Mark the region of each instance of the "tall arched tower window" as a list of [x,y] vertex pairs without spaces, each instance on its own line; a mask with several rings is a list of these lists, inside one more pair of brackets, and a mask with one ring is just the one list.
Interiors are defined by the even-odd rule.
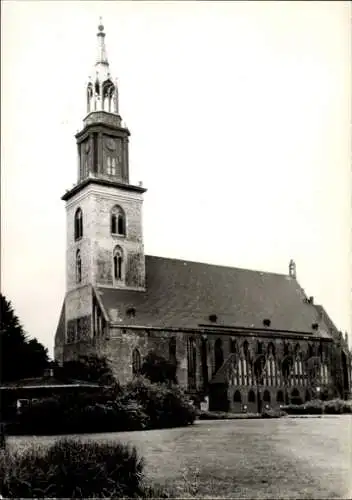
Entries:
[[120,206],[116,205],[112,208],[111,215],[111,233],[114,234],[122,236],[126,236],[126,219],[125,214],[123,210]]
[[81,257],[80,250],[77,250],[76,255],[76,283],[80,283],[82,279],[81,259]]
[[74,236],[75,240],[82,238],[83,234],[83,214],[81,209],[77,207],[74,218]]
[[133,375],[137,375],[140,372],[141,368],[141,356],[139,351],[136,347],[133,351],[132,356],[132,369]]
[[116,246],[113,253],[113,266],[114,280],[117,281],[122,281],[123,279],[123,252],[121,248],[122,247]]

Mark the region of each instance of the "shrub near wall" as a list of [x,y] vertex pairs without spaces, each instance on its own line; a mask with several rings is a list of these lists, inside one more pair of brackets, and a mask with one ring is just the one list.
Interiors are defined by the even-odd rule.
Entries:
[[183,426],[193,423],[195,419],[195,410],[188,399],[179,387],[160,384],[154,384],[143,378],[139,378],[124,387],[118,389],[114,395],[114,400],[106,398],[90,396],[80,397],[76,395],[67,395],[56,398],[50,398],[42,400],[25,409],[19,418],[18,433],[27,434],[59,434],[124,431]]
[[151,382],[147,378],[140,377],[128,384],[117,399],[123,408],[130,401],[137,401],[148,418],[148,428],[159,428],[185,426],[194,422],[196,415],[196,411],[190,401],[179,387],[175,385],[159,384],[155,384]]
[[313,400],[302,405],[287,405],[282,407],[282,410],[289,414],[294,415],[310,415],[333,414],[352,413],[352,401],[347,401],[336,399],[324,402],[320,400]]

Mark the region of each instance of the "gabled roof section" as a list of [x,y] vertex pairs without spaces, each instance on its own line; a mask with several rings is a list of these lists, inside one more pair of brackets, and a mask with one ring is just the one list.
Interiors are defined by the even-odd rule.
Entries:
[[[290,276],[208,264],[150,256],[146,256],[146,292],[100,288],[96,289],[112,322],[122,325],[153,327],[197,328],[204,324],[215,329],[220,326],[229,327],[265,328],[262,321],[270,319],[270,330],[280,330],[311,333],[315,336],[328,336],[325,332],[312,330],[312,325],[318,321],[317,311],[313,305],[307,302],[305,294],[296,280]],[[209,315],[216,315],[216,323],[210,322]],[[133,307],[134,315],[127,314]]]
[[317,311],[319,319],[320,324],[327,330],[330,337],[337,342],[340,342],[345,349],[349,352],[350,350],[348,344],[345,339],[341,331],[339,331],[337,327],[332,320],[325,309],[322,305],[316,305],[315,307]]
[[222,384],[226,383],[226,385],[229,381],[229,376],[230,372],[235,364],[236,360],[236,354],[232,353],[224,362],[223,364],[216,373],[210,382],[212,384]]

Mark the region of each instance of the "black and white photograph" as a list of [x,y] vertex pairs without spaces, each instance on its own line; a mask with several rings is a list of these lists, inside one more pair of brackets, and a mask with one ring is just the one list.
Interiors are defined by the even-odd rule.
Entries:
[[97,1],[5,0],[1,4],[1,214],[0,411],[0,498],[166,498],[259,500],[348,499],[352,497],[352,9],[350,1]]

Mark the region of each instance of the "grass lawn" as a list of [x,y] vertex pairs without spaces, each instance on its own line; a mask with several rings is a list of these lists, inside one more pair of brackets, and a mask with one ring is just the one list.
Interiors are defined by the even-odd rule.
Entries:
[[[79,436],[79,439],[118,440],[136,445],[141,455],[145,457],[147,477],[153,482],[167,487],[180,496],[215,497],[288,499],[313,499],[352,498],[352,419],[350,415],[315,418],[291,419],[198,421],[194,426],[176,429]],[[37,441],[40,445],[54,441],[55,437],[32,438],[16,436],[8,438],[10,446],[17,447],[27,446],[29,442]]]

